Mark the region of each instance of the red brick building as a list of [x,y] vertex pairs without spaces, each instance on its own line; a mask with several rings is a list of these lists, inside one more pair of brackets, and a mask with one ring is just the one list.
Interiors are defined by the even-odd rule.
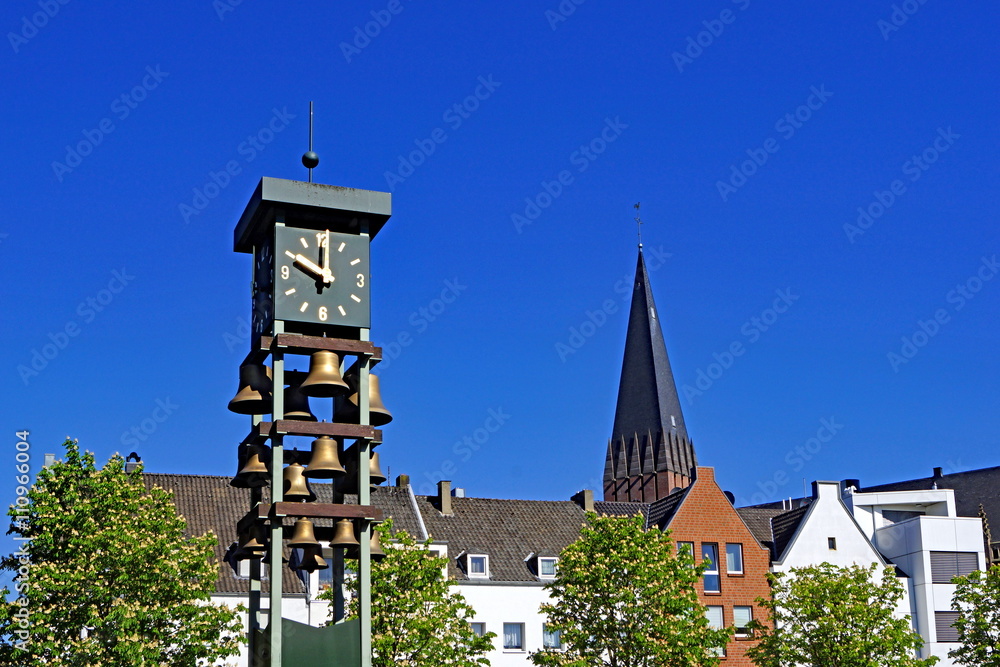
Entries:
[[735,627],[735,634],[726,649],[722,664],[728,667],[742,667],[754,664],[746,657],[746,650],[755,643],[749,632],[740,630],[751,619],[765,620],[765,613],[754,603],[757,598],[770,596],[770,589],[766,577],[770,564],[770,551],[759,543],[715,480],[713,467],[698,467],[691,485],[649,505],[647,525],[669,530],[678,547],[691,549],[697,562],[710,564],[697,588],[701,601],[709,610],[709,618],[725,627]]

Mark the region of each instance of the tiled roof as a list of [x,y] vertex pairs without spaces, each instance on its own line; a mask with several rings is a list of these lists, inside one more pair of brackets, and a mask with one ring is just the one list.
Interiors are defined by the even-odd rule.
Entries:
[[489,555],[489,580],[500,582],[533,582],[537,579],[524,559],[531,553],[557,553],[578,538],[585,518],[582,508],[573,501],[543,501],[457,497],[451,498],[453,514],[447,516],[440,513],[436,496],[417,496],[416,500],[432,540],[447,543],[449,558],[449,574],[460,582],[469,580],[457,565],[456,558],[462,552]]
[[752,533],[759,542],[773,553],[774,542],[772,533],[771,520],[774,517],[784,513],[785,510],[779,509],[769,509],[753,507],[747,507],[745,508],[737,508],[736,510]]
[[647,515],[647,527],[657,527],[663,529],[669,524],[681,503],[686,496],[691,487],[676,491],[650,504]]
[[[239,594],[249,592],[247,579],[238,577],[229,565],[223,561],[226,550],[236,539],[236,525],[249,509],[249,490],[230,487],[228,477],[178,474],[143,473],[143,479],[147,488],[154,486],[174,491],[174,503],[179,514],[186,518],[188,535],[201,535],[212,530],[219,542],[215,549],[219,572],[216,589],[218,593]],[[403,529],[419,538],[421,533],[406,487],[375,487],[372,491],[372,504],[384,511],[387,516],[392,516],[395,530]],[[283,590],[288,594],[305,595],[304,585],[294,572],[286,567],[284,571]],[[313,480],[310,485],[319,502],[331,502],[333,485]],[[333,519],[314,519],[315,526],[332,525]],[[345,503],[357,504],[357,496],[345,495]],[[286,546],[283,557],[288,558],[291,554]],[[269,589],[265,580],[262,584],[263,591]],[[267,501],[267,488],[264,492]]]
[[595,501],[594,506],[595,511],[598,515],[607,516],[633,516],[641,513],[645,519],[648,515],[649,504],[640,502],[604,501]]
[[806,505],[788,511],[777,515],[771,519],[772,532],[774,541],[772,553],[775,559],[780,559],[782,556],[786,547],[794,535],[798,527],[810,506]]

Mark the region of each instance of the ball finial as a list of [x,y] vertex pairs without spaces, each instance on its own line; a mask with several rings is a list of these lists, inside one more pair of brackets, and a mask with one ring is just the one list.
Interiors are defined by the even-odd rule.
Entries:
[[319,163],[319,157],[317,153],[311,150],[310,150],[303,154],[302,159],[302,163],[306,168],[311,169],[316,167]]

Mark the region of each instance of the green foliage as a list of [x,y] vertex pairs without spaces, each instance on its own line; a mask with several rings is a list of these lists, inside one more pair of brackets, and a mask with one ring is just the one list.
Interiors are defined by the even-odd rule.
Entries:
[[[420,543],[405,531],[392,532],[390,518],[377,527],[386,557],[379,562],[373,562],[371,575],[373,667],[390,667],[398,665],[413,667],[428,665],[466,667],[489,667],[489,661],[483,656],[493,648],[492,640],[496,635],[491,632],[479,638],[470,625],[475,613],[462,595],[451,590],[454,585],[443,573],[448,559],[436,556],[427,549],[430,542]],[[357,578],[351,578],[348,583],[354,593],[347,609],[348,618],[357,616]],[[333,600],[333,590],[329,589],[320,594],[319,598]],[[331,618],[335,610],[331,604]]]
[[1000,667],[1000,565],[994,565],[988,572],[976,571],[965,577],[957,577],[952,581],[957,585],[952,602],[952,608],[960,614],[955,624],[962,645],[948,654],[959,664],[969,667]]
[[710,628],[695,588],[704,568],[695,564],[691,554],[676,552],[668,533],[660,530],[645,530],[643,517],[600,517],[591,512],[578,540],[564,549],[559,559],[556,579],[545,586],[553,601],[541,606],[549,628],[561,631],[562,649],[546,649],[530,655],[534,664],[544,666],[599,667],[710,666],[720,663],[714,650],[726,646],[731,630]]
[[757,645],[748,650],[748,656],[760,667],[921,667],[935,664],[938,658],[917,659],[914,654],[922,645],[922,638],[911,629],[910,619],[895,617],[894,613],[905,591],[891,567],[885,568],[879,582],[876,575],[877,565],[866,567],[858,565],[843,568],[824,563],[817,566],[793,568],[787,573],[768,574],[772,589],[772,598],[757,600],[758,604],[769,612],[769,624],[752,621],[749,628],[760,638]]
[[158,665],[185,667],[238,654],[241,628],[238,611],[209,604],[214,587],[219,567],[213,552],[216,536],[185,537],[185,520],[177,514],[169,492],[156,488],[146,492],[140,473],[125,473],[123,459],[116,455],[99,471],[91,453],[81,453],[76,441],[67,441],[65,459],[41,470],[23,508],[12,507],[8,514],[14,518],[10,532],[24,539],[20,550],[0,560],[0,568],[14,573],[18,597],[0,602],[0,664],[21,667],[59,667],[100,665],[106,667]]

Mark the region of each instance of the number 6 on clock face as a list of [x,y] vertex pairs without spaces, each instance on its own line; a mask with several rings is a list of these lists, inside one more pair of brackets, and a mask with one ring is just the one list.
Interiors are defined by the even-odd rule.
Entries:
[[275,226],[274,253],[277,277],[274,284],[275,318],[281,320],[366,328],[370,327],[369,272],[369,239],[365,236],[283,226]]

